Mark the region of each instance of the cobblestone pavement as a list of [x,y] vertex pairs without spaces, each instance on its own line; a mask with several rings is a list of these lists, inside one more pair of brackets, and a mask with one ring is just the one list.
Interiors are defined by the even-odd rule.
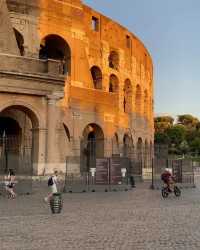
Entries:
[[172,195],[164,200],[161,196],[160,191],[153,191],[142,185],[138,185],[137,189],[127,192],[97,193],[67,194],[63,194],[64,204],[62,213],[58,215],[52,215],[48,206],[43,200],[46,190],[38,191],[28,196],[20,196],[15,200],[8,200],[4,197],[0,196],[0,250],[10,250],[14,249],[21,250],[54,250],[52,249],[61,250],[70,249],[79,250],[166,250],[180,250],[185,249],[187,250],[200,249],[200,188],[182,190],[182,195],[179,199]]

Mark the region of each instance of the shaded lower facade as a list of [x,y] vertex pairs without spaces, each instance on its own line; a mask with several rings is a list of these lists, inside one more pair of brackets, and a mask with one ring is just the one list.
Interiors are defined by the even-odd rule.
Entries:
[[11,168],[21,175],[46,175],[52,173],[55,169],[62,173],[66,173],[79,175],[83,173],[90,172],[90,169],[96,167],[96,159],[107,157],[128,157],[132,163],[132,170],[135,175],[142,177],[147,169],[151,169],[152,147],[151,137],[147,134],[145,139],[143,130],[138,131],[138,136],[136,130],[124,128],[116,129],[116,123],[109,121],[105,121],[105,114],[101,113],[70,108],[62,107],[60,100],[63,96],[57,92],[50,95],[40,96],[20,94],[0,93],[0,168],[1,174]]

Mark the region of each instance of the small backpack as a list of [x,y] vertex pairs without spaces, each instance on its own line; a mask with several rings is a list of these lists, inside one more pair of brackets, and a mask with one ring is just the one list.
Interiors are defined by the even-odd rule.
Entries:
[[54,184],[53,181],[52,175],[50,178],[49,176],[48,182],[48,186],[52,186]]

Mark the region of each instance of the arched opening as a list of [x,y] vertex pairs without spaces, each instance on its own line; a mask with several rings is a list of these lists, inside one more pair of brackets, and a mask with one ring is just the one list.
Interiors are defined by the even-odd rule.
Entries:
[[109,63],[109,67],[114,69],[117,70],[119,69],[119,54],[115,51],[111,51],[109,57],[108,56]]
[[92,78],[93,80],[94,88],[97,89],[102,89],[102,73],[100,68],[96,66],[93,66],[90,71],[91,71]]
[[135,111],[137,114],[141,114],[141,96],[142,98],[141,88],[138,84],[136,87],[136,91],[135,104]]
[[143,161],[143,143],[142,138],[138,138],[137,145],[137,173],[140,177],[142,175]]
[[124,112],[127,113],[131,113],[132,111],[132,88],[131,81],[128,79],[126,79],[124,86],[124,100],[123,104]]
[[100,158],[104,157],[104,136],[103,131],[99,125],[92,123],[86,126],[83,132],[83,138],[81,142],[81,159],[82,157],[81,164],[81,172],[89,172],[90,170],[90,168],[95,168],[96,166],[96,158]]
[[65,133],[68,139],[69,142],[70,140],[70,135],[69,130],[65,124],[63,122],[63,128],[64,126]]
[[24,39],[22,34],[14,28],[14,32],[16,39],[17,43],[20,53],[21,56],[24,56]]
[[119,140],[118,135],[119,134],[115,133],[112,139],[112,155],[115,156],[119,156],[120,155],[119,146]]
[[149,147],[148,142],[149,141],[145,140],[144,155],[144,168],[148,168],[149,166],[149,161],[150,157],[149,152]]
[[144,92],[144,116],[147,117],[148,117],[148,107],[149,109],[148,104],[148,94],[146,89]]
[[0,112],[0,172],[5,173],[9,169],[13,169],[17,175],[26,175],[30,176],[33,174],[33,170],[34,164],[38,163],[38,142],[39,142],[37,130],[39,126],[39,122],[34,112],[24,106],[13,105],[6,108]]
[[134,149],[133,146],[133,141],[131,137],[127,134],[125,134],[123,138],[123,155],[124,157],[128,157],[130,158],[132,157],[133,149]]
[[68,128],[65,123],[63,123],[60,129],[59,138],[59,143],[58,147],[59,145],[60,158],[61,162],[66,162],[66,158],[71,156],[72,155],[71,140],[70,136],[70,132]]
[[60,62],[60,73],[62,74],[66,74],[71,75],[71,50],[67,42],[61,37],[57,35],[52,34],[47,36],[42,40],[42,41],[40,45],[39,58],[42,59],[50,59],[59,60]]
[[119,86],[119,81],[116,75],[112,74],[110,75],[109,84],[109,92],[114,92],[112,93],[117,92],[118,92]]

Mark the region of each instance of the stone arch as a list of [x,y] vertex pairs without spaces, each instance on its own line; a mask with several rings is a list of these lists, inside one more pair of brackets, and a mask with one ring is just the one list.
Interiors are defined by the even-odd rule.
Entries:
[[145,117],[148,117],[148,111],[149,107],[148,98],[148,92],[146,89],[144,92],[144,112],[143,112]]
[[126,134],[128,133],[124,134],[123,141],[123,155],[124,157],[128,157],[130,158],[133,156],[131,155],[133,152],[133,142],[132,137],[128,134]]
[[126,79],[124,85],[124,100],[123,104],[124,112],[127,113],[131,113],[132,111],[132,85],[130,79]]
[[72,152],[71,145],[71,139],[69,130],[66,124],[63,122],[60,130],[59,137],[59,144],[60,158],[61,162],[65,162],[66,161],[66,157],[67,157],[71,156]]
[[0,108],[0,112],[1,112],[6,109],[10,107],[18,107],[25,112],[27,112],[31,118],[33,123],[34,123],[34,127],[35,129],[40,128],[44,128],[45,126],[45,122],[42,118],[41,120],[41,116],[38,110],[33,106],[27,102],[21,101],[22,100],[18,100],[16,101],[11,101],[7,102],[3,105]]
[[94,123],[89,123],[84,129],[82,134],[81,149],[81,172],[88,172],[91,168],[95,168],[96,166],[96,158],[100,158],[104,157],[104,134],[102,128],[98,125]]
[[119,88],[119,81],[116,75],[112,74],[110,75],[109,84],[109,92],[115,92],[113,93],[118,92]]
[[119,138],[117,132],[116,132],[113,137],[112,140],[112,155],[119,155],[120,154],[119,143]]
[[65,124],[64,122],[63,124],[63,128],[64,126],[65,133],[68,139],[69,142],[70,140],[70,133],[68,128]]
[[114,69],[117,70],[119,69],[119,55],[117,51],[112,50],[109,55],[108,59],[109,63],[109,67]]
[[23,174],[33,175],[33,168],[34,164],[38,162],[39,138],[38,130],[39,124],[39,119],[34,111],[25,106],[19,105],[10,105],[12,106],[7,106],[1,109],[0,114],[0,143],[1,155],[0,159],[3,170],[7,170],[9,168],[15,168],[15,172],[19,174]]
[[15,36],[19,50],[21,56],[24,56],[24,37],[23,36],[17,29],[13,28]]
[[150,156],[149,151],[149,145],[147,139],[145,140],[144,151],[144,166],[146,169],[149,165],[149,160]]
[[65,39],[58,35],[54,34],[49,34],[43,38],[40,44],[39,58],[42,59],[50,59],[59,60],[60,62],[60,73],[62,74],[66,74],[71,75],[71,49],[69,45],[66,41]]
[[141,114],[141,103],[142,93],[140,85],[137,85],[136,88],[135,104],[135,111],[137,114]]
[[102,74],[101,69],[97,66],[93,66],[90,70],[92,77],[95,90],[96,89],[102,89]]
[[137,173],[140,177],[142,175],[143,161],[143,142],[141,137],[139,137],[137,143]]

